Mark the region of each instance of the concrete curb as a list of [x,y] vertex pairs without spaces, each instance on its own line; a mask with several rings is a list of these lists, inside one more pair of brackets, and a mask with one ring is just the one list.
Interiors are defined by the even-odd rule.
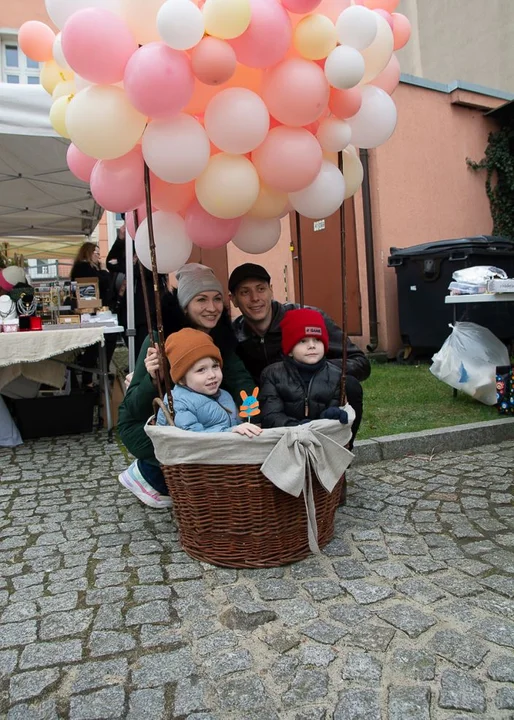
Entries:
[[397,459],[414,455],[430,455],[453,450],[462,450],[482,445],[492,444],[514,439],[514,418],[504,418],[497,420],[467,424],[403,434],[384,436],[355,442],[353,452],[355,456],[351,466],[375,463],[380,461]]

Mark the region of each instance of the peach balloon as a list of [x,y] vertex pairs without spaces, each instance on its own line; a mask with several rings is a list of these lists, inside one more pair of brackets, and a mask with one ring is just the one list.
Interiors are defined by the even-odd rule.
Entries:
[[210,100],[217,95],[220,89],[224,89],[230,87],[242,87],[253,91],[260,95],[262,80],[262,71],[247,67],[237,64],[235,73],[229,80],[221,85],[213,86],[206,85],[201,82],[196,81],[192,99],[183,111],[193,115],[197,115],[205,112],[206,107]]
[[247,213],[254,204],[258,197],[260,185],[256,169],[245,156],[220,153],[211,158],[205,170],[196,181],[196,195],[200,204],[207,212],[215,217],[225,219],[234,219]]
[[320,5],[321,0],[282,0],[282,5],[290,12],[299,14],[310,13]]
[[395,10],[399,3],[399,0],[360,0],[359,4],[363,5],[368,8],[374,10],[378,9],[382,9],[390,13],[391,13]]
[[370,84],[380,88],[387,92],[391,96],[400,82],[401,68],[397,56],[393,54],[387,66]]
[[393,23],[394,50],[399,50],[405,46],[410,38],[411,34],[411,24],[407,17],[399,13],[392,13]]
[[255,68],[265,68],[276,64],[284,58],[291,43],[292,35],[292,27],[290,18],[284,6],[276,0],[250,0],[251,10],[251,21],[245,32],[231,42],[239,62],[244,65]]
[[330,93],[329,106],[330,111],[337,117],[340,119],[344,119],[354,116],[359,110],[362,103],[362,92],[360,88],[353,88],[346,90],[340,90],[333,88]]
[[286,193],[298,191],[310,184],[315,178],[320,170],[322,162],[322,149],[316,138],[304,128],[278,127],[271,130],[263,144],[252,153],[252,160],[262,181],[271,187]]
[[379,75],[385,68],[389,62],[393,52],[393,43],[394,45],[393,33],[387,21],[381,16],[376,14],[378,28],[376,37],[372,44],[362,52],[365,64],[365,73],[359,85],[363,85],[368,83]]
[[232,240],[234,245],[244,252],[251,254],[259,254],[264,253],[270,250],[278,243],[281,233],[281,224],[279,218],[274,218],[266,219],[247,216],[243,220],[238,231]]
[[294,31],[294,46],[302,57],[312,60],[320,60],[326,58],[329,54],[337,45],[337,35],[335,25],[330,19],[323,15],[319,14],[311,14],[301,19]]
[[67,149],[67,163],[69,168],[73,175],[84,182],[89,183],[92,171],[98,160],[95,158],[90,157],[81,152],[72,142]]
[[279,217],[287,207],[288,203],[288,197],[287,193],[276,190],[268,186],[264,183],[261,183],[259,194],[257,200],[249,212],[248,216],[263,218],[272,218]]
[[292,58],[281,63],[266,73],[263,83],[262,96],[272,116],[284,124],[294,127],[302,127],[317,120],[327,108],[330,92],[328,82],[322,69],[313,62],[300,58]]
[[326,16],[335,23],[342,11],[351,6],[353,0],[322,0],[316,11]]
[[123,17],[136,40],[140,45],[161,40],[157,27],[157,15],[165,0],[132,0],[121,0],[121,16]]
[[235,72],[237,63],[235,51],[228,42],[214,37],[205,36],[192,51],[191,58],[193,72],[196,78],[202,83],[215,86],[220,85],[230,79]]
[[150,172],[150,182],[153,205],[159,210],[167,212],[171,212],[182,213],[194,199],[195,190],[193,181],[183,184],[168,183],[162,180],[152,172]]
[[52,59],[53,55],[53,45],[55,38],[55,33],[49,26],[44,23],[37,21],[27,21],[20,27],[18,35],[18,42],[21,49],[30,59],[40,62],[45,62]]
[[244,88],[227,88],[216,95],[207,106],[204,119],[204,126],[211,141],[222,150],[229,153],[242,154],[252,151],[263,142],[268,132],[270,118],[266,106],[260,96],[253,92]]

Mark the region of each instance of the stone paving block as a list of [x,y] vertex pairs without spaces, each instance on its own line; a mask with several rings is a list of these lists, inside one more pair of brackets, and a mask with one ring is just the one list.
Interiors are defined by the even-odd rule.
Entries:
[[492,661],[488,669],[488,676],[495,681],[504,682],[509,682],[514,683],[514,658],[513,654],[508,656],[502,656]]
[[343,561],[334,562],[333,565],[335,571],[339,577],[348,580],[358,579],[366,577],[369,573],[369,572],[363,563],[353,560],[341,560]]
[[320,620],[306,626],[301,629],[302,634],[318,642],[330,645],[336,644],[348,631],[348,630]]
[[21,622],[11,623],[3,625],[0,635],[0,649],[4,649],[21,645],[25,646],[35,641],[37,637],[37,624],[35,620],[29,620]]
[[318,645],[307,645],[302,647],[301,656],[301,664],[317,667],[327,667],[337,658],[337,654],[330,648]]
[[191,653],[188,649],[178,649],[178,650],[142,656],[134,666],[132,674],[134,684],[138,687],[146,688],[151,687],[157,687],[163,684],[177,682],[194,674],[195,670],[195,665]]
[[90,634],[89,645],[90,652],[93,657],[115,654],[127,651],[133,649],[136,645],[136,641],[130,633],[111,631],[94,631]]
[[484,712],[486,708],[486,701],[483,683],[477,680],[472,675],[458,671],[446,670],[442,673],[441,682],[441,691],[439,701],[439,706],[445,708],[470,711],[471,712]]
[[29,704],[19,704],[10,709],[6,716],[8,720],[60,720],[57,711],[55,700],[44,700],[46,701]]
[[495,704],[498,709],[505,709],[514,710],[514,688],[510,687],[503,687],[497,690],[495,700]]
[[252,669],[253,663],[253,658],[247,649],[241,649],[223,653],[207,658],[205,665],[206,672],[211,677],[217,679],[234,673]]
[[125,693],[123,687],[111,687],[84,695],[76,696],[72,697],[70,701],[70,720],[97,720],[100,718],[107,720],[119,720],[124,715]]
[[342,581],[341,584],[354,598],[359,604],[367,605],[376,603],[396,595],[394,591],[386,586],[375,585],[361,580],[355,580],[353,581]]
[[10,702],[15,703],[37,697],[48,687],[53,684],[59,679],[60,673],[57,668],[52,668],[39,671],[31,671],[17,674],[11,678],[9,690]]
[[428,649],[448,660],[459,667],[464,669],[469,668],[476,668],[481,663],[488,652],[488,648],[482,643],[473,638],[468,635],[464,635],[452,630],[443,630],[436,633],[428,645]]
[[19,666],[21,670],[39,667],[45,667],[54,665],[78,662],[82,657],[82,646],[80,640],[68,640],[57,642],[40,642],[36,644],[27,645],[20,656]]
[[496,644],[514,648],[514,623],[498,618],[489,617],[477,623],[473,627],[473,631],[485,639]]
[[151,720],[167,720],[165,706],[165,697],[163,688],[157,688],[149,690],[138,690],[131,692],[129,700],[129,711],[126,720],[140,720],[146,717],[151,718]]
[[207,709],[206,695],[207,685],[205,681],[195,676],[191,676],[186,678],[179,680],[175,688],[174,701],[174,712],[175,716],[183,716],[196,711]]
[[39,633],[41,640],[53,640],[61,637],[77,635],[85,632],[92,622],[93,614],[93,610],[76,610],[72,611],[49,614],[42,619]]
[[385,652],[389,645],[395,634],[395,630],[391,628],[374,625],[370,623],[366,623],[350,629],[349,633],[345,637],[345,645],[355,645],[369,651],[378,651]]
[[286,625],[291,626],[306,622],[314,619],[318,617],[318,612],[316,608],[308,602],[302,599],[298,598],[293,600],[281,600],[274,603],[277,613],[280,618]]
[[357,652],[350,652],[346,660],[342,673],[342,678],[345,680],[361,682],[371,684],[375,682],[379,683],[382,675],[382,665],[380,661],[367,653]]
[[381,715],[379,698],[379,694],[373,690],[363,690],[351,689],[340,692],[339,701],[334,711],[333,720],[381,720]]
[[236,633],[228,631],[221,631],[200,639],[196,645],[196,652],[203,656],[208,656],[218,651],[229,649],[236,647],[238,643],[238,637]]
[[350,605],[342,604],[329,607],[328,610],[331,617],[341,623],[353,627],[366,620],[369,620],[373,615],[371,611],[364,607],[356,605]]
[[78,594],[75,590],[74,592],[69,592],[51,597],[42,597],[37,600],[37,604],[42,615],[44,615],[58,611],[73,610],[76,606],[78,602]]
[[301,668],[296,674],[292,681],[289,689],[282,697],[282,701],[286,707],[294,707],[303,704],[308,704],[315,703],[323,699],[328,694],[328,678],[325,671],[315,669]]
[[416,608],[404,603],[399,603],[386,609],[379,611],[377,615],[390,624],[406,633],[410,638],[417,638],[431,627],[436,624],[436,619],[424,613]]
[[120,659],[94,662],[87,662],[73,669],[72,676],[73,680],[71,688],[71,693],[78,693],[111,685],[122,685],[126,682],[128,671],[128,662],[124,657]]
[[388,720],[430,720],[430,692],[428,688],[418,687],[393,687],[389,687],[388,706]]
[[445,593],[433,584],[417,578],[412,578],[402,583],[401,583],[396,586],[397,590],[423,605],[431,604],[444,597],[445,597]]
[[436,662],[435,657],[424,651],[409,649],[411,648],[398,648],[394,650],[391,661],[392,668],[398,673],[400,677],[405,677],[413,680],[428,681],[433,680],[435,676]]
[[266,717],[266,713],[270,713],[269,717],[275,717],[274,712],[274,704],[267,693],[261,679],[253,675],[248,674],[244,677],[240,677],[232,678],[218,684],[217,689],[219,706],[222,713],[234,713],[240,717],[250,717],[250,714],[255,711],[264,711],[263,719]]
[[169,623],[171,620],[169,603],[166,601],[154,601],[129,609],[126,614],[125,621],[127,626],[146,624],[150,624]]

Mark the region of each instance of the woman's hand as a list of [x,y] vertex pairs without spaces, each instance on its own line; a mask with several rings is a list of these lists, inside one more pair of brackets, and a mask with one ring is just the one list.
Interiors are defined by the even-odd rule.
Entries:
[[162,375],[160,372],[161,364],[159,351],[158,344],[153,344],[155,345],[148,348],[144,363],[145,363],[145,367],[148,373],[151,377],[154,382],[157,380],[158,375]]
[[127,374],[124,381],[125,387],[127,389],[128,389],[132,380],[134,374],[133,372],[128,374]]
[[232,427],[232,432],[239,434],[244,435],[251,438],[252,437],[260,435],[262,431],[262,428],[254,424],[248,422]]

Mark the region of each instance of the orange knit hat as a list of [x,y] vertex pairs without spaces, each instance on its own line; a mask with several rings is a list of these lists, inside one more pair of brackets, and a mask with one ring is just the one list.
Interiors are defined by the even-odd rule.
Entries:
[[165,342],[165,352],[169,362],[171,378],[175,384],[179,382],[193,365],[199,360],[206,357],[216,359],[222,368],[222,360],[220,351],[208,333],[190,328],[186,328],[170,335]]

